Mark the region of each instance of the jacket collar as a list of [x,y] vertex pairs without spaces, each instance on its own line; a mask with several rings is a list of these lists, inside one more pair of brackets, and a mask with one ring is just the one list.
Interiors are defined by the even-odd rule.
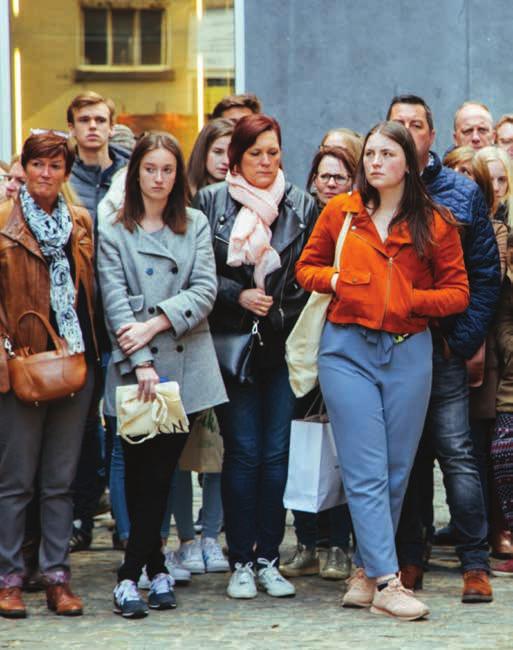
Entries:
[[91,182],[91,175],[96,175],[100,174],[103,180],[109,179],[122,167],[126,165],[130,156],[129,152],[121,148],[109,144],[108,151],[112,164],[102,171],[100,165],[86,165],[79,156],[78,149],[76,147],[76,155],[72,171],[75,176],[86,182]]
[[162,238],[153,236],[152,234],[146,232],[140,225],[136,225],[136,245],[138,252],[149,255],[164,257],[169,259],[176,263],[176,256],[171,252],[174,247],[173,243],[171,240],[172,234],[169,228],[165,228]]
[[439,174],[442,169],[442,163],[440,158],[435,152],[431,151],[429,153],[429,158],[427,166],[424,169],[422,173],[422,179],[425,184],[430,184]]
[[385,242],[383,242],[372,220],[365,207],[361,205],[360,209],[354,216],[351,227],[352,233],[356,236],[362,238],[375,249],[387,257],[394,257],[403,246],[411,244],[413,242],[409,228],[406,222],[402,222],[393,227]]

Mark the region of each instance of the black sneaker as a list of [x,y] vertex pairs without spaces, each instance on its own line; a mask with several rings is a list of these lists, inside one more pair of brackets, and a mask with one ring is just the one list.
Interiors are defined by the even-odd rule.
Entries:
[[159,573],[152,579],[148,599],[148,604],[150,608],[160,610],[174,609],[177,605],[173,589],[174,581],[170,575],[166,573]]
[[114,613],[118,614],[126,618],[131,618],[135,619],[144,617],[148,614],[148,610],[146,604],[142,599],[137,589],[136,582],[126,579],[116,585],[113,593],[114,599]]
[[92,541],[92,536],[84,532],[79,528],[73,526],[72,535],[69,544],[69,551],[70,553],[82,551],[87,550],[90,548]]

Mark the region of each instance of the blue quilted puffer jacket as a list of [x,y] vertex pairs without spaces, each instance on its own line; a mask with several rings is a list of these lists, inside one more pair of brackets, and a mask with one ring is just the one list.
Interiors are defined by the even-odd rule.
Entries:
[[461,357],[468,359],[473,356],[484,341],[494,315],[499,298],[501,283],[499,255],[492,225],[487,215],[487,207],[482,193],[477,184],[466,177],[442,165],[440,158],[432,151],[428,165],[424,170],[422,177],[428,191],[434,201],[450,209],[454,216],[464,227],[461,234],[466,267],[469,279],[470,293],[470,304],[466,311],[459,315],[445,319],[440,323],[443,333],[452,352]]

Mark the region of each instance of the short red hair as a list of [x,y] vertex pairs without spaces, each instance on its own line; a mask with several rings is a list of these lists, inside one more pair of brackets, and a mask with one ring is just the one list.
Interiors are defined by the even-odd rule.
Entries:
[[50,131],[37,134],[32,134],[24,141],[21,157],[21,163],[25,171],[27,164],[30,160],[38,158],[56,158],[61,156],[64,158],[66,175],[70,174],[73,163],[75,159],[75,155],[66,138]]
[[267,131],[275,131],[279,144],[281,148],[281,130],[278,122],[272,117],[262,114],[252,114],[242,118],[236,123],[228,150],[229,166],[230,171],[233,172],[236,166],[240,165],[243,156],[246,150],[252,146],[260,135]]

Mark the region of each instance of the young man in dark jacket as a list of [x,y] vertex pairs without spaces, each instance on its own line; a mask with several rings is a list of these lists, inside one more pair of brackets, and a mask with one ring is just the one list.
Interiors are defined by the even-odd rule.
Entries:
[[470,288],[470,305],[462,314],[443,321],[433,328],[433,379],[431,399],[424,432],[410,480],[397,536],[398,553],[404,585],[410,588],[422,585],[424,541],[422,532],[421,504],[422,476],[432,470],[432,451],[436,455],[443,473],[451,517],[459,539],[456,551],[462,564],[464,579],[462,602],[490,602],[493,598],[489,578],[489,567],[486,513],[469,424],[468,385],[465,361],[473,356],[484,341],[493,317],[500,294],[500,273],[498,252],[494,234],[482,193],[474,182],[450,169],[443,167],[438,156],[430,150],[435,136],[431,110],[422,98],[411,95],[404,95],[393,98],[386,118],[401,122],[410,132],[416,144],[419,163],[428,192],[435,201],[450,209],[462,226],[461,233]]
[[[97,207],[110,187],[114,174],[128,163],[130,152],[122,148],[108,144],[113,131],[114,105],[111,101],[92,91],[88,91],[74,97],[67,110],[68,127],[76,142],[77,155],[71,171],[70,182],[82,205],[87,208],[93,219],[95,234],[97,231]],[[106,456],[104,465],[101,455],[100,437],[103,433],[99,419],[98,404],[103,391],[102,382],[99,376],[89,416],[86,422],[83,445],[74,486],[74,525],[71,547],[72,551],[87,549],[92,542],[93,517],[98,508],[99,501],[109,477],[105,476],[110,466],[110,454],[111,444],[106,444]],[[109,347],[103,324],[103,314],[100,297],[96,304],[97,338],[103,352],[108,351]],[[110,442],[111,436],[107,436],[106,443]]]

